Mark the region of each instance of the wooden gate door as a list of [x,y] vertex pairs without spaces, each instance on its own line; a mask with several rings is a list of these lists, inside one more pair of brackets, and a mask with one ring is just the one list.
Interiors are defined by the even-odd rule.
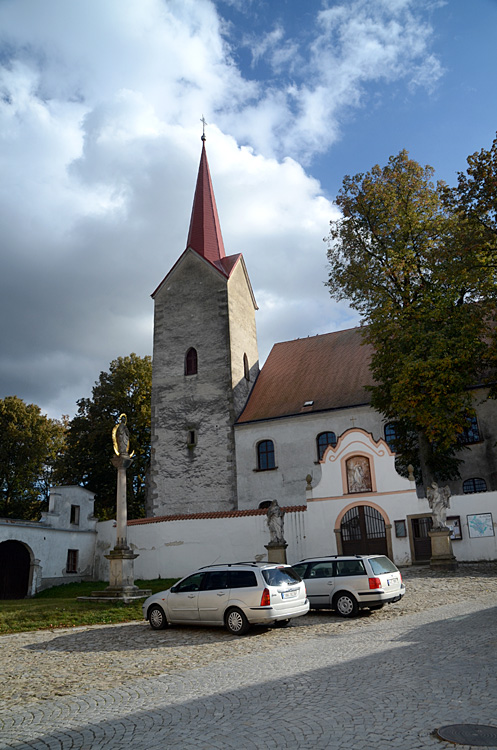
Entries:
[[348,510],[342,519],[340,528],[343,554],[387,554],[386,532],[384,519],[379,511],[369,506],[357,506]]
[[431,557],[431,540],[428,534],[432,527],[433,523],[432,519],[429,515],[428,517],[411,518],[411,524],[414,553],[414,562],[420,562],[429,561]]

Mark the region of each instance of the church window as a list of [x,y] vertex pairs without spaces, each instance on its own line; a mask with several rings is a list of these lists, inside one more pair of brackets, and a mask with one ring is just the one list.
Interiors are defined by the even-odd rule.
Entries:
[[276,468],[275,467],[274,444],[272,440],[265,440],[257,444],[257,468],[262,471]]
[[198,358],[196,349],[192,347],[187,352],[185,358],[185,375],[189,376],[197,374],[198,370]]
[[459,437],[459,442],[464,445],[472,444],[480,442],[481,439],[478,425],[477,420],[475,416],[471,416],[467,418],[467,422],[465,427],[463,431]]
[[463,481],[463,494],[470,494],[480,492],[487,492],[487,486],[485,480],[478,478],[471,478]]
[[192,448],[196,446],[197,442],[197,433],[195,429],[190,429],[188,430],[187,439],[187,444],[188,448]]
[[398,433],[397,428],[395,423],[389,423],[385,425],[384,432],[385,440],[392,452],[396,452],[396,441],[398,438]]
[[67,554],[66,573],[77,573],[78,563],[78,550],[68,549]]
[[80,521],[80,506],[78,505],[71,505],[70,516],[70,524],[77,525],[79,525]]
[[248,359],[248,358],[245,352],[243,358],[244,373],[244,376],[247,381],[251,380],[250,379],[250,373]]
[[317,439],[318,461],[321,461],[327,447],[330,446],[335,447],[337,442],[336,434],[333,432],[323,432],[318,435]]

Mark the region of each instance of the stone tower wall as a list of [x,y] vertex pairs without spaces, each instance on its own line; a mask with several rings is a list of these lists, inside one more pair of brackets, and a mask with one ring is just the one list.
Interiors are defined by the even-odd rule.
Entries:
[[[157,516],[169,514],[236,509],[236,475],[233,424],[235,417],[232,389],[228,281],[192,250],[186,252],[166,279],[155,297],[154,345],[152,403],[152,450],[148,515]],[[185,354],[193,346],[198,353],[198,375],[184,376]],[[189,435],[195,430],[196,445],[188,445]]]
[[[234,409],[236,419],[240,414],[254,385],[259,370],[259,365],[254,303],[250,290],[248,279],[243,261],[240,259],[228,281],[228,289],[229,323],[232,381]],[[249,380],[245,378],[244,361],[244,355],[248,357]]]

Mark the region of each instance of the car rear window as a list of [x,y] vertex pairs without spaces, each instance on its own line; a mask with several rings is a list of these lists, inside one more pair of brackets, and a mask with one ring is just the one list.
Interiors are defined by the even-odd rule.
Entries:
[[336,576],[347,576],[364,575],[366,572],[365,567],[363,561],[358,559],[352,560],[338,560],[336,563]]
[[230,588],[238,588],[257,587],[257,579],[255,573],[251,571],[239,570],[240,571],[232,570],[229,573]]
[[300,576],[290,567],[284,567],[280,568],[262,569],[262,574],[268,585],[275,586],[285,584],[293,584],[301,581]]
[[372,570],[375,575],[380,575],[380,574],[396,572],[398,570],[394,563],[390,559],[383,556],[381,557],[370,558],[369,560]]

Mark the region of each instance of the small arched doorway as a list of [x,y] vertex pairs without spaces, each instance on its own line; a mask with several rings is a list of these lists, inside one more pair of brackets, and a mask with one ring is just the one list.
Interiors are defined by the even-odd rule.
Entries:
[[21,599],[27,596],[28,590],[31,560],[29,550],[23,543],[13,540],[8,540],[0,543],[0,599]]
[[341,519],[340,532],[343,554],[347,555],[354,554],[382,554],[387,555],[388,551],[385,522],[383,517],[377,509],[368,505],[358,505],[348,510]]

